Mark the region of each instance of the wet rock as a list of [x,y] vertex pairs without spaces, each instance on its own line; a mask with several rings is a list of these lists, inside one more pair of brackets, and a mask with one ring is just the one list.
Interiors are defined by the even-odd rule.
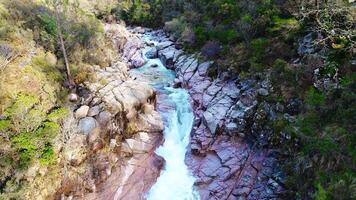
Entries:
[[137,51],[131,58],[130,60],[131,64],[135,67],[140,67],[144,65],[147,61],[144,58],[141,51]]
[[158,57],[158,52],[156,47],[154,47],[150,48],[146,53],[145,56],[150,59],[153,59]]
[[170,46],[166,48],[162,50],[161,50],[158,52],[158,56],[165,67],[172,69],[174,63],[175,57],[179,56],[180,53],[181,55],[181,51],[179,51],[172,46]]
[[82,106],[78,109],[75,111],[75,116],[78,120],[79,119],[83,118],[87,116],[89,110],[89,106],[85,105]]
[[158,67],[158,64],[153,64],[149,67],[156,68]]
[[82,119],[79,122],[79,129],[80,133],[87,135],[94,129],[98,126],[97,121],[92,117],[86,117]]
[[168,47],[173,45],[174,43],[170,41],[166,41],[164,42],[160,42],[160,43],[156,45],[157,50],[160,51]]

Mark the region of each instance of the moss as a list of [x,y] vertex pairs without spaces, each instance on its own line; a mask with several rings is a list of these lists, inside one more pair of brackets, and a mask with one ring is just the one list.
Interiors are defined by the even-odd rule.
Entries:
[[42,127],[35,131],[31,132],[22,132],[12,137],[11,140],[15,145],[15,149],[16,148],[19,155],[18,165],[19,169],[26,169],[31,163],[35,158],[39,158],[41,163],[45,165],[54,164],[56,156],[54,153],[51,143],[60,130],[59,124],[54,122],[45,122]]
[[35,104],[39,102],[39,98],[31,95],[28,95],[20,94],[17,98],[16,100],[10,108],[6,109],[5,114],[4,112],[5,116],[6,116],[10,118],[14,118],[14,117],[19,115],[23,115],[28,112],[30,108],[32,108]]
[[293,17],[289,18],[281,18],[278,16],[273,16],[272,23],[273,25],[267,29],[271,32],[285,30],[292,32],[294,31],[294,32],[299,30],[301,25],[300,24],[298,20]]
[[58,121],[63,119],[71,112],[66,108],[60,107],[62,108],[58,108],[52,111],[48,114],[47,119],[50,121],[54,122],[58,122]]
[[56,156],[52,147],[50,144],[46,144],[43,150],[42,149],[42,154],[40,155],[40,159],[39,159],[41,164],[44,165],[51,165],[55,163],[56,161]]
[[7,129],[10,127],[11,123],[11,121],[9,120],[0,120],[0,130]]

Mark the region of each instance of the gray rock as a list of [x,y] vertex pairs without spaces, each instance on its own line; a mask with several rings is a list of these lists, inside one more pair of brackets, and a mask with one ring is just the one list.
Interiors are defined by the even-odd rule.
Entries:
[[111,114],[109,112],[105,111],[101,112],[97,117],[97,121],[100,123],[98,124],[105,125],[111,120]]
[[153,64],[149,67],[155,68],[158,67],[158,64]]
[[217,120],[210,112],[204,112],[203,114],[203,118],[207,127],[208,127],[211,133],[214,134],[218,125],[218,121]]
[[94,118],[90,117],[86,117],[82,119],[79,122],[79,127],[80,133],[87,135],[94,129],[98,126],[98,124],[96,120]]
[[91,107],[88,112],[87,116],[92,117],[98,115],[100,112],[100,107],[98,106],[93,106],[95,107]]
[[159,50],[159,51],[164,49],[168,47],[173,45],[173,42],[169,41],[164,41],[166,42],[162,42],[158,44],[157,45],[157,50]]
[[155,47],[150,48],[146,53],[145,56],[150,59],[152,59],[157,58],[158,54],[157,48]]
[[76,110],[75,115],[76,118],[79,119],[83,118],[87,116],[89,110],[89,106],[85,105],[82,106],[78,109]]
[[133,29],[134,34],[135,33],[144,34],[146,32],[145,29],[146,28],[141,27],[137,27]]
[[144,59],[141,51],[136,51],[136,53],[131,57],[131,61],[130,61],[133,66],[136,67],[140,67],[144,65],[147,61]]
[[262,96],[268,96],[269,95],[269,91],[267,89],[261,88],[257,90],[258,94]]
[[301,39],[299,43],[298,52],[300,55],[311,54],[315,53],[317,50],[315,45],[315,41],[321,39],[322,39],[322,35],[318,33],[314,32],[312,32],[308,34],[303,38]]
[[69,93],[68,100],[71,102],[77,102],[79,98],[77,94],[73,93],[71,93],[70,95]]

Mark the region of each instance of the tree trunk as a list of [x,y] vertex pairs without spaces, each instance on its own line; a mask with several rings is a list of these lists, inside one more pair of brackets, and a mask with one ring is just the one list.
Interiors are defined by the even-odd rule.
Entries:
[[58,6],[55,6],[55,11],[57,27],[57,32],[59,39],[59,40],[61,47],[62,53],[63,55],[66,68],[66,73],[69,86],[70,89],[72,89],[76,86],[72,76],[71,75],[68,58],[67,55],[64,43],[62,32],[60,16],[59,15]]

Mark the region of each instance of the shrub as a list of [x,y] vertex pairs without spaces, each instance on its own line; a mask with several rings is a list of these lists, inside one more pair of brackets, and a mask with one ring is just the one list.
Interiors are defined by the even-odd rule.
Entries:
[[253,56],[254,56],[259,60],[261,60],[265,55],[267,46],[269,45],[269,40],[266,38],[258,38],[251,41],[251,49]]
[[166,31],[170,32],[171,34],[177,38],[179,38],[183,35],[182,34],[186,29],[188,25],[183,17],[179,17],[181,18],[173,18],[172,20],[165,23],[165,27],[164,27]]
[[319,107],[325,103],[326,98],[324,94],[313,87],[312,87],[307,91],[306,96],[305,102],[309,105],[315,107]]

